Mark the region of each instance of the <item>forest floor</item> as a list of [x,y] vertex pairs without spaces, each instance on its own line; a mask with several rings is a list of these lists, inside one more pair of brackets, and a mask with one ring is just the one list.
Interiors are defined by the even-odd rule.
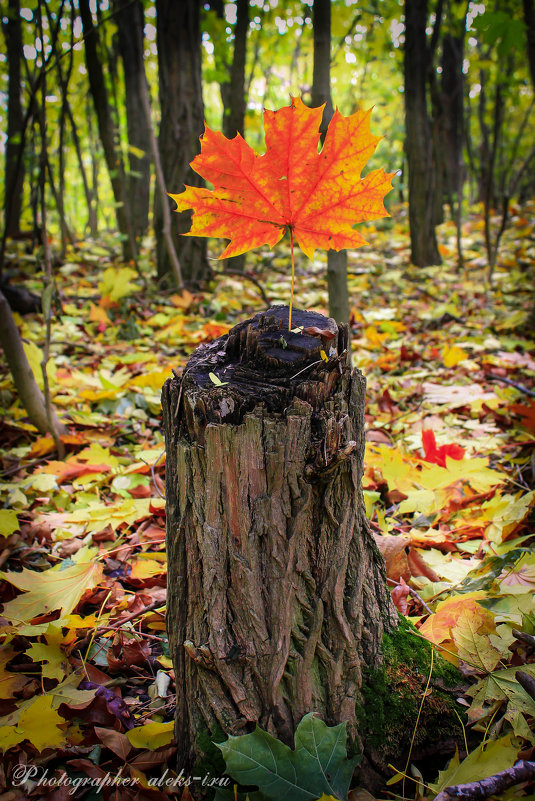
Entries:
[[[0,593],[0,748],[6,753],[0,772],[2,800],[48,798],[55,801],[81,796],[86,781],[85,798],[116,798],[117,786],[98,791],[109,777],[124,777],[120,799],[169,799],[169,791],[153,783],[173,761],[174,682],[165,629],[165,544],[164,460],[159,391],[173,369],[179,372],[195,346],[223,334],[236,323],[266,307],[253,281],[221,273],[202,290],[167,293],[142,289],[137,272],[116,259],[117,241],[82,242],[55,271],[59,293],[48,369],[54,405],[68,427],[65,459],[58,460],[51,437],[39,436],[27,420],[2,361],[0,379],[3,414],[0,423],[0,563],[3,581]],[[457,268],[454,226],[446,222],[439,230],[443,266],[421,269],[411,266],[404,210],[365,232],[370,245],[349,254],[354,363],[368,378],[367,443],[364,485],[368,516],[385,559],[396,606],[461,669],[467,683],[461,702],[469,724],[487,742],[426,780],[419,795],[431,798],[444,786],[491,775],[535,754],[535,701],[528,689],[535,681],[534,542],[535,472],[535,347],[520,326],[535,299],[535,205],[514,211],[503,241],[491,291],[486,290],[482,221],[475,212],[463,230],[465,270]],[[247,269],[261,284],[272,303],[288,303],[290,292],[289,249],[282,246],[274,253],[248,254]],[[314,264],[298,257],[295,306],[326,312],[325,254],[317,254]],[[36,314],[18,318],[31,364],[38,376],[44,338],[43,317]],[[10,245],[12,267],[30,289],[43,290],[34,254]],[[194,785],[176,793],[184,799],[198,798]],[[149,277],[148,256],[140,265]]]

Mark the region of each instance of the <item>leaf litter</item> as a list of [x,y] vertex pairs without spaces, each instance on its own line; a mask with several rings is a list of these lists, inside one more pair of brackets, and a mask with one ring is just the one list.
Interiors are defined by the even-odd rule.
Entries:
[[[237,322],[265,307],[254,283],[222,273],[200,288],[170,294],[143,291],[136,273],[113,258],[114,240],[104,248],[87,240],[57,272],[61,305],[53,327],[51,389],[56,408],[68,426],[65,460],[56,460],[52,438],[40,436],[28,422],[3,364],[0,387],[3,404],[1,464],[0,563],[2,570],[0,633],[0,743],[6,768],[0,779],[0,791],[5,792],[13,765],[34,760],[55,775],[97,776],[109,769],[138,779],[138,790],[164,771],[173,755],[174,678],[165,628],[165,516],[163,496],[164,461],[159,395],[164,380],[183,365],[196,345],[225,333]],[[389,582],[396,605],[445,656],[460,667],[466,679],[463,703],[471,729],[481,732],[488,743],[444,766],[432,792],[461,777],[487,775],[497,759],[505,767],[533,755],[535,702],[515,678],[519,668],[535,678],[534,529],[535,364],[533,342],[518,327],[533,300],[528,291],[526,229],[519,238],[515,222],[504,236],[504,266],[498,269],[492,302],[483,287],[479,258],[481,235],[475,214],[464,226],[463,241],[467,254],[464,274],[454,266],[454,230],[448,222],[440,230],[446,262],[441,268],[418,269],[410,265],[406,219],[401,208],[389,220],[364,226],[368,244],[349,254],[353,362],[368,378],[367,442],[363,483],[367,510],[375,538],[386,558]],[[289,302],[289,250],[282,245],[277,254],[266,250],[249,256],[247,269],[274,302]],[[326,313],[325,255],[316,253],[313,263],[298,260],[297,305]],[[31,358],[38,363],[44,342],[41,316],[17,318]],[[42,798],[47,789],[30,784],[12,798]],[[23,261],[28,287],[39,290],[40,277]],[[146,798],[169,798],[154,786]],[[122,798],[135,797],[127,787]]]

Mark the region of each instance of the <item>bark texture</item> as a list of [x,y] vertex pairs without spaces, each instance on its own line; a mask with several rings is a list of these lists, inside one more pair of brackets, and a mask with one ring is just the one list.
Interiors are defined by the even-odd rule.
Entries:
[[130,211],[130,207],[123,161],[116,143],[117,132],[109,102],[103,68],[99,55],[99,45],[100,35],[98,27],[94,26],[89,0],[80,0],[79,7],[85,41],[84,51],[90,90],[97,118],[98,128],[116,205],[117,224],[123,237],[123,255],[126,260],[134,259],[136,255],[136,246]]
[[411,247],[411,261],[418,266],[436,265],[441,263],[435,232],[435,169],[432,152],[432,140],[426,95],[426,79],[428,62],[426,34],[427,16],[427,0],[405,0],[404,90],[405,104],[406,138],[405,148],[408,168],[409,216]]
[[[361,489],[364,436],[365,378],[348,364],[348,329],[316,313],[293,311],[293,325],[315,328],[318,332],[288,333],[288,308],[276,306],[235,327],[228,335],[198,348],[181,375],[165,382],[162,398],[167,453],[168,627],[177,688],[176,720],[179,768],[189,769],[199,756],[198,738],[219,728],[229,734],[245,734],[257,724],[290,745],[297,724],[304,714],[315,709],[329,725],[346,719],[351,742],[360,745],[356,706],[362,703],[362,670],[380,666],[383,633],[394,628],[396,618],[385,583],[383,564],[367,525]],[[328,363],[321,358],[321,350],[329,353]],[[215,385],[209,374],[226,383]]]
[[[200,13],[202,5],[195,0],[157,0],[157,35],[161,121],[158,144],[166,187],[168,192],[181,192],[185,184],[192,186],[203,186],[204,182],[199,175],[192,171],[189,165],[200,149],[199,139],[204,129],[204,117],[201,80],[201,44]],[[184,281],[200,281],[207,273],[206,240],[201,237],[184,237],[180,235],[189,231],[191,224],[191,211],[172,214],[172,231]],[[162,278],[173,271],[168,249],[162,233],[165,223],[160,192],[155,193],[154,225],[157,245],[158,278]]]
[[9,0],[2,25],[5,39],[8,64],[7,141],[5,147],[5,188],[4,209],[6,236],[15,236],[19,231],[22,208],[24,165],[22,157],[24,146],[24,120],[21,99],[21,65],[23,52],[22,31],[19,0]]
[[141,113],[146,82],[143,50],[144,50],[143,28],[144,24],[144,10],[141,0],[115,0],[114,9],[118,12],[116,16],[119,48],[124,69],[125,93],[125,102],[127,121],[128,143],[136,149],[129,152],[128,193],[131,205],[132,226],[136,237],[140,237],[146,233],[149,221],[150,181],[150,138],[149,125],[145,114]]

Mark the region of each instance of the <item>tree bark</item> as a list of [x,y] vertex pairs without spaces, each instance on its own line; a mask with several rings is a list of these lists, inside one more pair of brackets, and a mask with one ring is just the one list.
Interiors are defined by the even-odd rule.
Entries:
[[427,54],[426,49],[427,0],[405,0],[404,86],[406,133],[405,149],[407,158],[409,198],[409,218],[411,245],[411,261],[418,266],[426,266],[441,263],[436,240],[434,220],[435,213],[434,194],[435,190],[434,179],[435,168],[432,157],[432,142],[426,97]]
[[116,205],[117,224],[123,237],[123,255],[126,260],[136,259],[136,246],[130,213],[129,200],[122,157],[116,145],[116,131],[109,103],[104,74],[98,52],[99,30],[94,27],[89,0],[79,0],[79,7],[85,40],[84,51],[90,89],[96,113],[99,133],[110,178]]
[[[193,186],[204,186],[203,180],[188,166],[200,149],[199,139],[204,129],[201,77],[201,53],[200,4],[194,0],[157,0],[157,33],[161,119],[159,138],[159,147],[163,172],[168,192],[180,192],[186,184]],[[199,281],[207,273],[206,242],[204,238],[179,236],[188,231],[191,225],[191,212],[173,213],[172,231],[184,281]],[[158,277],[162,278],[172,272],[166,245],[161,234],[164,223],[160,193],[155,194],[155,214],[154,223],[157,245]]]
[[139,111],[143,106],[143,88],[146,82],[143,53],[143,35],[144,15],[143,6],[140,0],[115,0],[115,8],[120,12],[116,15],[119,50],[124,70],[125,98],[128,138],[128,144],[138,152],[130,150],[129,159],[128,190],[131,203],[132,226],[136,237],[140,237],[147,231],[149,219],[150,185],[150,136],[146,116]]
[[[316,107],[326,104],[322,121],[322,141],[334,111],[331,95],[330,67],[331,59],[331,0],[314,0],[313,11],[313,33],[314,39],[313,80],[311,96],[312,107]],[[348,323],[350,315],[349,300],[349,294],[347,282],[347,250],[337,251],[329,250],[327,256],[327,278],[329,302],[329,313],[338,323]]]
[[[221,84],[221,92],[224,106],[223,111],[223,133],[228,138],[233,138],[238,133],[244,137],[246,104],[245,87],[245,76],[247,41],[247,34],[249,27],[249,0],[237,0],[237,12],[234,34],[234,43],[232,63],[230,67],[230,82]],[[225,260],[225,269],[243,272],[245,268],[246,253]]]
[[237,0],[237,13],[234,37],[233,59],[230,69],[230,81],[227,85],[228,89],[223,116],[223,133],[228,138],[232,138],[238,133],[244,136],[244,124],[246,107],[245,88],[245,75],[247,34],[249,26],[249,0]]
[[17,391],[21,402],[26,411],[31,422],[40,433],[44,434],[51,431],[52,426],[57,436],[66,431],[65,426],[59,422],[53,410],[51,410],[51,426],[47,413],[44,396],[37,384],[24,350],[21,336],[13,317],[9,304],[2,291],[0,291],[0,342]]
[[535,90],[535,7],[534,0],[523,0],[524,21],[526,25],[527,49],[528,60],[532,85]]
[[[348,328],[313,312],[292,311],[295,325],[320,329],[326,336],[288,333],[288,308],[278,306],[235,326],[229,334],[197,349],[181,376],[165,382],[162,397],[167,455],[166,501],[167,509],[168,587],[167,622],[177,687],[176,727],[179,769],[190,769],[200,754],[199,738],[220,729],[227,734],[245,734],[257,724],[289,745],[302,715],[315,709],[329,725],[346,720],[352,745],[360,743],[356,706],[362,702],[363,666],[370,671],[381,664],[382,633],[394,629],[396,617],[385,582],[383,562],[367,525],[361,488],[363,466],[365,379],[359,371],[349,369]],[[320,355],[321,349],[331,353],[326,364]]]
[[5,148],[5,183],[4,214],[6,233],[8,237],[14,236],[19,232],[22,207],[24,168],[22,156],[23,147],[24,121],[21,100],[22,31],[19,0],[9,0],[6,15],[6,21],[2,23],[6,45],[8,65],[7,141]]

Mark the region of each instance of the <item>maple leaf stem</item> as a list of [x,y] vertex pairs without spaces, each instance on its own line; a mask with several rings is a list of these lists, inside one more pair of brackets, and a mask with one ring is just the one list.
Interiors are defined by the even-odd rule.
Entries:
[[291,256],[292,275],[291,282],[291,293],[289,309],[289,315],[288,330],[291,331],[292,325],[292,312],[293,304],[294,288],[295,272],[294,251],[294,247],[293,228],[289,227],[290,238]]

